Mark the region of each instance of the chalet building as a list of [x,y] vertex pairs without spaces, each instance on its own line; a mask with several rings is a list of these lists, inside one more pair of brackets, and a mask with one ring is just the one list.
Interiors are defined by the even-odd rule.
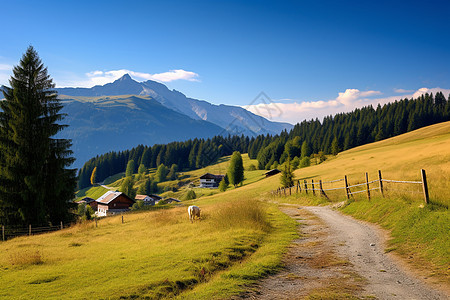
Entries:
[[98,207],[98,204],[95,199],[88,197],[86,197],[76,203],[81,204],[86,203],[84,204],[89,205],[94,209],[92,210],[96,211]]
[[216,188],[218,187],[220,182],[224,177],[226,175],[216,175],[209,173],[203,174],[205,175],[200,176],[200,186],[198,187],[205,188]]
[[155,205],[155,199],[147,195],[136,195],[135,199],[136,201],[139,200],[143,201],[145,205]]
[[281,171],[277,169],[273,169],[271,170],[270,170],[264,173],[266,177],[269,177],[277,174],[281,172]]
[[163,199],[163,198],[155,194],[149,194],[151,195],[147,195],[154,200],[155,204],[158,204],[159,201]]
[[96,214],[99,216],[106,216],[121,213],[127,211],[129,211],[131,206],[136,202],[130,198],[122,192],[117,192],[109,191],[96,200],[98,207]]

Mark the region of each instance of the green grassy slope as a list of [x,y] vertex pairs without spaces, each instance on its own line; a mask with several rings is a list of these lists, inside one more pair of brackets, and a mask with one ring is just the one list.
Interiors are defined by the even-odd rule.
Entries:
[[[290,198],[272,198],[269,192],[280,185],[280,175],[262,179],[257,181],[226,192],[183,202],[187,205],[196,204],[202,208],[203,220],[190,225],[187,219],[186,207],[125,215],[125,224],[121,224],[119,216],[101,220],[97,229],[91,222],[58,232],[37,236],[17,238],[0,244],[0,277],[4,280],[0,290],[0,298],[28,299],[33,298],[80,298],[157,297],[161,296],[194,299],[206,299],[227,297],[245,290],[245,285],[280,267],[282,255],[296,234],[295,222],[280,212],[272,201],[303,203],[318,201],[307,197],[294,195]],[[366,171],[373,175],[380,168],[386,178],[417,180],[419,168],[425,168],[429,174],[432,200],[438,203],[448,203],[446,188],[449,182],[450,122],[428,127],[399,137],[346,151],[320,165],[300,169],[295,172],[297,178],[335,179],[347,174],[353,182],[360,180]],[[449,224],[448,211],[440,206],[421,208],[422,198],[394,196],[388,199],[373,199],[370,203],[362,197],[350,202],[343,210],[347,213],[381,224],[392,231],[394,238],[389,249],[404,255],[411,254],[437,276],[445,276],[449,247],[446,234]],[[343,195],[336,194],[335,201],[342,200]],[[252,202],[258,199],[266,202]]]
[[[355,217],[379,224],[390,231],[392,237],[386,250],[397,252],[416,268],[420,269],[425,276],[434,276],[436,281],[448,281],[450,261],[450,241],[447,236],[450,231],[450,215],[448,208],[450,201],[450,121],[417,130],[397,137],[352,149],[344,152],[320,165],[301,169],[295,172],[297,179],[309,181],[313,178],[316,182],[320,179],[325,181],[342,178],[347,175],[351,184],[365,182],[364,172],[369,172],[369,180],[377,179],[377,171],[382,170],[383,178],[387,179],[421,181],[420,169],[425,169],[427,173],[431,204],[425,207],[421,185],[407,184],[385,184],[386,191],[383,199],[377,190],[372,191],[372,198],[369,202],[365,193],[358,194],[342,208],[342,211]],[[317,197],[303,195],[276,199],[279,201],[307,203],[313,201],[326,201]],[[345,191],[340,190],[335,192],[327,192],[332,201],[346,200]],[[344,182],[339,182],[327,187],[341,187]]]

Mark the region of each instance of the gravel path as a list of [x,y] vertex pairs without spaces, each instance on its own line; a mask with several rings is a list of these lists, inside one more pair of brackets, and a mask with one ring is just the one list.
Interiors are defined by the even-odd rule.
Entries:
[[356,272],[363,277],[367,279],[367,283],[364,288],[369,294],[373,294],[380,299],[449,299],[446,295],[433,290],[426,286],[420,281],[406,274],[389,256],[385,254],[380,232],[375,226],[360,222],[348,216],[343,215],[327,207],[305,207],[303,208],[314,214],[324,221],[327,226],[331,228],[329,238],[339,255],[345,255],[352,264]]
[[299,222],[301,237],[294,241],[284,259],[285,268],[279,273],[263,280],[251,291],[240,296],[241,298],[260,299],[302,299],[308,296],[312,298],[325,299],[343,298],[349,296],[366,299],[450,299],[450,297],[442,292],[434,290],[404,272],[384,251],[381,232],[376,226],[361,222],[340,213],[328,207],[302,207],[290,205],[281,207],[282,211]]

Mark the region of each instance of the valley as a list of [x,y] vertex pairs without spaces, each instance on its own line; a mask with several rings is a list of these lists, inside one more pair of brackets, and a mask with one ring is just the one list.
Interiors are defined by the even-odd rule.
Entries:
[[[284,205],[324,205],[331,204],[322,198],[295,194],[289,197],[273,198],[269,192],[280,185],[280,174],[263,179],[261,171],[245,171],[247,180],[242,187],[230,188],[225,192],[202,195],[198,199],[182,201],[182,205],[160,210],[128,213],[124,215],[124,225],[119,216],[99,220],[98,227],[91,221],[58,232],[37,236],[16,238],[0,245],[0,273],[7,283],[0,290],[1,297],[29,298],[33,295],[50,298],[67,297],[149,298],[163,297],[189,299],[230,298],[256,288],[260,278],[276,273],[283,268],[289,244],[300,235],[314,237],[316,233],[306,231],[282,211]],[[381,225],[390,233],[384,251],[399,257],[412,269],[420,270],[421,278],[443,287],[448,287],[448,230],[449,218],[448,209],[432,205],[424,206],[422,197],[394,194],[386,198],[375,198],[369,201],[363,197],[348,202],[340,209],[343,213]],[[350,177],[382,169],[384,176],[416,179],[419,168],[426,168],[430,181],[430,197],[433,203],[448,204],[445,186],[449,177],[450,121],[424,128],[393,138],[348,150],[319,164],[295,170],[295,178],[332,179],[346,174]],[[306,298],[333,292],[336,297],[361,297],[377,293],[366,287],[366,281],[361,279],[356,289],[341,290],[325,284],[305,294]],[[221,173],[228,163],[226,157],[217,164],[188,174],[193,179],[207,172]],[[190,225],[185,208],[192,203],[202,208],[202,220]],[[39,254],[40,260],[34,263],[20,260],[19,252],[24,255]],[[100,288],[89,284],[91,277],[110,278]],[[308,224],[310,216],[300,214],[294,217],[302,223]],[[346,200],[343,194],[330,199],[332,204]],[[246,170],[252,161],[244,156]],[[301,275],[291,274],[292,279],[302,280]],[[382,252],[384,247],[377,244],[377,249]],[[365,274],[356,272],[363,278]]]

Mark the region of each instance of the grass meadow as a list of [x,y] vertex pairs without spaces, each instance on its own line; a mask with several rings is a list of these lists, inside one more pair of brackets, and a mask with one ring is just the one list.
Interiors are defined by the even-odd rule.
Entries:
[[[326,199],[303,194],[286,197],[273,197],[270,192],[280,185],[280,174],[264,179],[261,171],[246,172],[247,183],[235,189],[183,202],[183,206],[170,209],[124,214],[124,225],[119,217],[111,217],[100,220],[97,228],[93,222],[82,223],[61,231],[36,236],[16,238],[0,244],[0,276],[3,280],[0,289],[0,298],[23,299],[43,298],[50,299],[72,298],[81,299],[127,299],[146,298],[213,299],[228,298],[246,290],[248,285],[281,267],[281,259],[291,241],[297,236],[296,223],[278,210],[277,203],[292,203],[304,205],[330,203]],[[347,175],[351,184],[364,181],[364,172],[369,172],[370,181],[381,169],[386,179],[420,180],[419,170],[423,168],[427,170],[432,205],[424,206],[422,195],[387,191],[385,199],[375,194],[370,203],[363,193],[347,202],[344,192],[329,195],[332,202],[346,201],[342,211],[356,217],[380,224],[390,231],[392,238],[386,251],[395,251],[437,278],[448,278],[449,255],[448,232],[450,221],[447,207],[449,203],[450,149],[450,122],[431,126],[391,139],[345,151],[321,164],[296,170],[296,179],[333,180]],[[188,221],[186,207],[192,203],[202,208],[202,219],[192,224]],[[218,173],[227,166],[227,157],[218,164],[191,176],[198,176],[205,172]],[[244,155],[244,160],[248,165],[250,160]]]

